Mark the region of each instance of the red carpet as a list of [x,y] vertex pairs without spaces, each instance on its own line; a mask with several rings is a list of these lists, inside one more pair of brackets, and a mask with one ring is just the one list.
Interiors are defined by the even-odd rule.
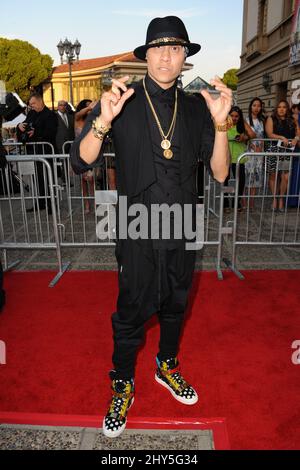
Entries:
[[[153,421],[198,423],[200,427],[211,420],[213,428],[217,429],[218,421],[213,417],[225,417],[231,449],[300,449],[300,367],[292,363],[292,342],[300,338],[300,300],[299,295],[300,271],[254,271],[246,273],[246,281],[239,281],[232,273],[226,273],[224,282],[218,281],[215,273],[200,273],[195,276],[191,302],[181,346],[182,371],[198,390],[200,397],[199,403],[193,407],[185,407],[171,399],[167,391],[154,382],[155,358],[158,341],[159,329],[154,317],[148,329],[145,344],[138,356],[136,384],[136,401],[130,413],[130,425],[134,427],[139,422]],[[54,273],[8,273],[5,277],[8,304],[0,318],[0,339],[6,343],[6,365],[0,365],[0,422],[36,422],[36,413],[46,414],[44,424],[53,424],[59,414],[63,423],[80,424],[80,419],[89,418],[91,426],[100,423],[110,397],[108,372],[112,350],[110,315],[114,309],[117,291],[117,275],[113,272],[67,272],[53,290],[47,287]],[[22,413],[14,416],[6,412]],[[222,426],[223,438],[227,434]]]

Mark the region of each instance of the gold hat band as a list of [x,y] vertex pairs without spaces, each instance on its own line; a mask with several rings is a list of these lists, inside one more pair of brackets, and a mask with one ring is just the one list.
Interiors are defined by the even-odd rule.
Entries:
[[160,43],[166,43],[175,42],[179,44],[186,45],[188,45],[188,42],[182,39],[173,37],[162,37],[164,38],[159,38],[152,41],[147,44],[148,46],[150,45],[154,45]]

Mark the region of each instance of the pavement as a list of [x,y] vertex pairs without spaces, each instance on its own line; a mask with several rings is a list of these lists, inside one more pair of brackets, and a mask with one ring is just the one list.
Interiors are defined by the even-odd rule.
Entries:
[[17,425],[6,425],[0,425],[0,450],[109,450],[113,451],[132,450],[214,450],[212,431],[208,430],[171,431],[169,430],[137,430],[129,429],[116,439],[110,439],[105,437],[100,429],[90,428]]

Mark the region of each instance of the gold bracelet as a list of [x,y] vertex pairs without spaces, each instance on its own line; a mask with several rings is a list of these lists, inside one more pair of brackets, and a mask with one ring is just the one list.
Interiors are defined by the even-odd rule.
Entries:
[[233,122],[231,116],[228,116],[225,122],[226,123],[219,124],[214,121],[215,130],[219,132],[226,132],[231,128],[233,127]]
[[97,117],[92,123],[92,129],[94,137],[99,138],[97,139],[103,140],[105,136],[109,131],[111,128],[111,126],[105,126],[102,124],[100,123],[99,125],[99,117]]

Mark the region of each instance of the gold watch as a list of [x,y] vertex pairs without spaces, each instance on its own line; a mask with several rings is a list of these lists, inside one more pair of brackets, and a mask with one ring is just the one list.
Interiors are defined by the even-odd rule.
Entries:
[[231,116],[228,116],[225,122],[221,124],[217,123],[214,121],[215,130],[219,132],[226,132],[231,128],[233,127],[233,122]]

